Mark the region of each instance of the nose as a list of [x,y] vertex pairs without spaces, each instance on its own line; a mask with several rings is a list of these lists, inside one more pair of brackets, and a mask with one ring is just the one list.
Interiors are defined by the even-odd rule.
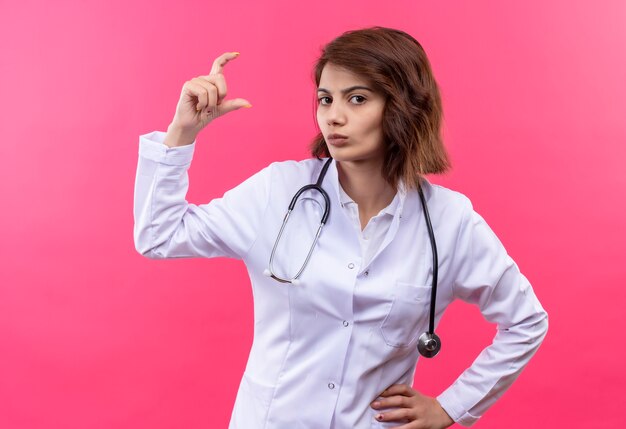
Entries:
[[341,107],[339,102],[333,101],[327,108],[325,113],[327,124],[330,125],[342,124],[345,123],[345,115]]

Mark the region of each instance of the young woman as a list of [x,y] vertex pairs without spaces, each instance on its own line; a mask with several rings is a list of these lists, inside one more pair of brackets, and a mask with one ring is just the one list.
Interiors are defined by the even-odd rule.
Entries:
[[[219,198],[201,206],[187,203],[188,173],[198,133],[215,118],[250,104],[244,99],[226,99],[225,65],[239,54],[227,52],[216,59],[210,73],[185,82],[175,115],[166,133],[155,132],[141,136],[134,205],[136,250],[149,258],[208,257],[226,256],[243,260],[249,272],[254,296],[254,340],[232,415],[230,428],[445,428],[456,422],[467,427],[477,421],[514,381],[537,350],[547,331],[548,317],[526,279],[482,217],[473,210],[470,200],[460,193],[429,183],[424,174],[445,172],[450,166],[440,135],[442,112],[440,95],[424,50],[413,37],[399,30],[375,27],[345,33],[326,45],[315,67],[318,135],[312,142],[312,159],[273,163]],[[449,388],[433,399],[411,388],[418,356],[436,356],[442,342],[433,331],[449,303],[458,298],[477,305],[485,318],[499,326],[494,340]]]

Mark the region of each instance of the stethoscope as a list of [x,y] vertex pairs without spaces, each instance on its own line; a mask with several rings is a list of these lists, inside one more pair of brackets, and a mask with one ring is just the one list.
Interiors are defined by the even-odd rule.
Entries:
[[[306,267],[309,261],[320,235],[322,228],[327,221],[330,210],[330,199],[328,195],[321,185],[332,160],[330,157],[324,165],[315,184],[305,185],[295,194],[290,203],[271,253],[269,264],[269,268],[264,271],[265,275],[281,283],[290,283],[294,285],[300,285],[299,277]],[[314,190],[319,192],[324,198],[324,211],[317,231],[313,242],[304,263],[295,276],[289,279],[282,278],[274,274],[274,261],[276,250],[291,213],[294,209],[300,195],[307,190]],[[420,184],[418,189],[426,221],[433,254],[433,274],[432,281],[429,326],[428,331],[423,333],[419,338],[417,347],[420,354],[426,358],[434,357],[441,350],[441,340],[434,332],[434,327],[436,296],[438,272],[438,258],[435,239],[433,230],[424,195]]]

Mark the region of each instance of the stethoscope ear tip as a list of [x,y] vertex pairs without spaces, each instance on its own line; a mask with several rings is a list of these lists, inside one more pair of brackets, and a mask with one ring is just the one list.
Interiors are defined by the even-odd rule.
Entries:
[[272,275],[270,271],[268,271],[270,270],[266,268],[263,272],[263,276],[264,275],[268,277],[271,277]]
[[295,286],[297,286],[301,284],[302,283],[301,280],[297,279],[293,279],[292,281],[291,279],[291,283]]

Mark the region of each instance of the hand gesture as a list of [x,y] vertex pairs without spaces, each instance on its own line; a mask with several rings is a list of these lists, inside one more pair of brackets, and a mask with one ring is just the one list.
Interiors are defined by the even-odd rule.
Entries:
[[238,57],[239,53],[235,52],[228,52],[221,55],[214,60],[210,74],[193,78],[184,83],[174,118],[168,129],[168,137],[165,142],[169,146],[178,146],[192,143],[200,131],[214,119],[231,111],[244,107],[252,107],[248,101],[240,98],[225,100],[227,89],[226,81],[223,72],[224,67],[229,61]]
[[422,394],[405,384],[401,385],[397,384],[390,387],[382,393],[371,405],[374,409],[397,407],[397,409],[382,412],[376,415],[377,420],[383,422],[393,422],[406,423],[394,429],[442,429],[451,426],[454,422],[441,406],[436,399]]

